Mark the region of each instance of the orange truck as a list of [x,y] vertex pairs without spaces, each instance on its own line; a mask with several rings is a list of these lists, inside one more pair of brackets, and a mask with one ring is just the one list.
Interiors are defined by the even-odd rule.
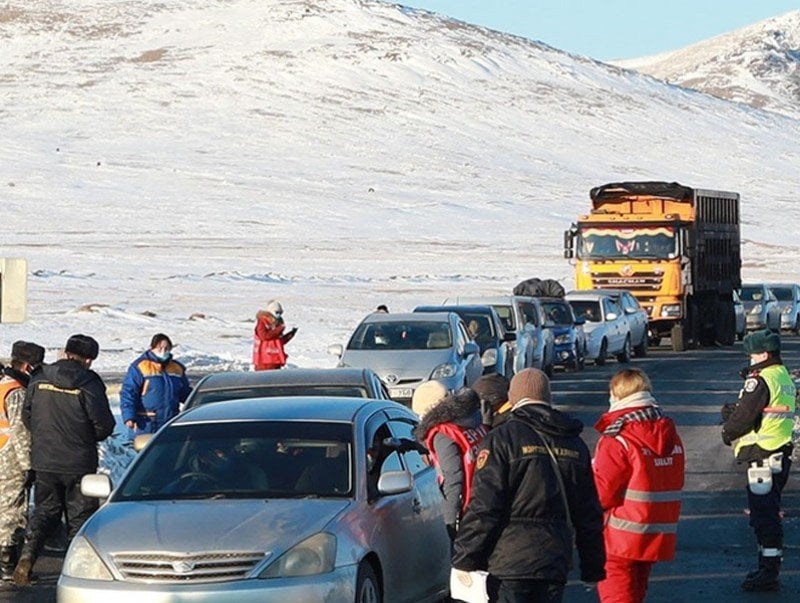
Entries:
[[650,344],[656,345],[665,337],[669,337],[675,352],[699,345],[732,345],[735,339],[735,320],[733,292],[741,287],[740,202],[739,193],[691,188],[676,183],[658,182],[623,182],[603,185],[589,191],[593,207],[565,232],[565,257],[574,262],[576,289],[628,289],[648,312]]

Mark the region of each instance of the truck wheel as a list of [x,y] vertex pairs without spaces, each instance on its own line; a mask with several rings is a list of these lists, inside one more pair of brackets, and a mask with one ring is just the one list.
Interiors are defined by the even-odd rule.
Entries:
[[630,336],[626,336],[626,337],[622,351],[616,355],[618,362],[622,363],[626,363],[630,362],[631,356],[631,345]]
[[733,345],[736,336],[735,332],[736,328],[735,321],[735,312],[732,301],[726,300],[718,300],[715,315],[715,338],[718,343],[724,346],[728,346]]
[[671,330],[670,335],[672,343],[672,348],[674,352],[681,352],[685,351],[684,331],[682,325],[678,323],[674,325]]
[[598,355],[594,362],[595,366],[602,366],[606,363],[607,351],[607,340],[603,339],[601,342],[600,350]]
[[634,347],[634,353],[636,357],[644,357],[647,355],[648,341],[648,336],[646,330],[643,335],[642,340],[639,345]]

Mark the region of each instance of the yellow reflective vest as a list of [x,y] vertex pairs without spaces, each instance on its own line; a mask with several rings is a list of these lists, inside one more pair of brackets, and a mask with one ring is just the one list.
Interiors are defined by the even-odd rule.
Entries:
[[785,366],[780,363],[766,367],[758,373],[763,378],[770,392],[770,402],[762,411],[761,424],[758,430],[752,430],[737,440],[734,450],[736,457],[744,446],[757,445],[765,451],[772,451],[780,448],[791,441],[796,405],[796,389],[794,383]]

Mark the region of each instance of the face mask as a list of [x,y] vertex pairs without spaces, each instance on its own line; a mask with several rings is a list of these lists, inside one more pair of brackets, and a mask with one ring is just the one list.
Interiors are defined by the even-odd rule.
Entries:
[[153,355],[158,359],[162,361],[166,361],[170,359],[172,355],[171,352],[153,352]]

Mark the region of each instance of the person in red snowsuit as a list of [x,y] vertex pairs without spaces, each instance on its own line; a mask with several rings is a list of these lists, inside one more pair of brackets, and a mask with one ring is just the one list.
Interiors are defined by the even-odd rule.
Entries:
[[296,327],[284,334],[285,326],[282,316],[283,310],[279,302],[273,300],[268,303],[266,310],[260,310],[257,314],[257,320],[255,328],[253,352],[253,365],[255,371],[278,369],[282,368],[286,363],[287,356],[284,347],[294,336],[297,331]]
[[596,486],[604,515],[604,539],[607,557],[605,566],[606,578],[597,585],[601,603],[639,603],[644,601],[650,573],[655,562],[674,559],[677,527],[681,505],[681,493],[684,483],[684,448],[673,421],[664,415],[652,395],[652,386],[646,374],[638,369],[626,369],[613,376],[610,383],[610,408],[594,426],[601,434],[597,444],[593,465]]

